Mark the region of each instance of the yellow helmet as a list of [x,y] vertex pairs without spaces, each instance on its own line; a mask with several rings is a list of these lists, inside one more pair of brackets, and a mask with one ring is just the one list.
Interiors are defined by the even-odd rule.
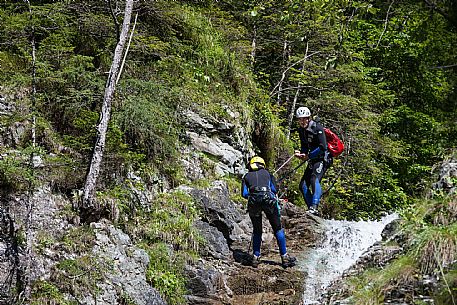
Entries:
[[258,156],[254,156],[250,161],[250,166],[252,170],[257,170],[259,169],[258,164],[263,165],[261,166],[266,167],[266,165],[264,159]]

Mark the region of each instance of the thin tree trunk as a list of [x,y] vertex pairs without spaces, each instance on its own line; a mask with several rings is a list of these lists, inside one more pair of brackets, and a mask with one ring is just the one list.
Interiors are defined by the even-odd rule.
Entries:
[[290,133],[294,116],[295,110],[301,87],[300,83],[299,83],[291,106],[291,110],[288,117],[288,127],[286,133],[286,138],[289,139],[290,137]]
[[[25,234],[26,246],[24,250],[24,261],[20,264],[18,274],[18,287],[20,291],[19,298],[26,302],[30,299],[31,293],[30,276],[31,272],[33,240],[32,239],[32,228],[34,204],[33,199],[33,186],[30,180],[29,185],[26,204]],[[35,115],[36,101],[36,50],[35,31],[32,8],[29,0],[23,0],[27,5],[29,13],[29,17],[31,28],[31,34],[30,38],[32,62],[32,88],[31,97],[32,123],[31,129],[32,147],[36,147],[36,119]],[[33,149],[29,157],[29,166],[33,172],[34,164],[34,153]]]
[[386,16],[384,23],[384,27],[382,32],[377,42],[376,47],[376,49],[379,45],[383,36],[385,33],[387,29],[387,25],[388,25],[390,11],[395,1],[393,0],[390,4],[387,11]]
[[256,27],[254,24],[253,32],[253,36],[251,48],[251,67],[254,67],[255,61],[256,52],[257,42],[256,43],[257,36],[256,31]]
[[[287,40],[284,41],[283,54],[283,64],[284,62],[282,69],[283,69],[289,65],[289,60],[290,48],[288,44]],[[277,97],[277,104],[280,105],[282,89],[282,86],[286,76],[287,68],[282,74],[282,75],[281,79],[279,83],[279,87]]]
[[119,72],[124,48],[127,38],[129,30],[130,22],[133,6],[133,0],[126,0],[124,19],[120,36],[115,51],[113,60],[106,85],[103,103],[99,122],[97,128],[97,137],[88,174],[87,175],[83,195],[83,208],[92,207],[95,200],[95,191],[97,179],[100,171],[100,167],[104,151],[106,139],[106,134],[110,117],[112,103],[115,91],[117,77]]
[[[301,84],[299,81],[298,85],[297,90],[294,97],[290,112],[288,118],[288,126],[286,136],[288,140],[290,136],[290,131],[291,129],[295,111],[296,106],[301,89]],[[308,56],[309,45],[308,41],[306,41],[306,45],[302,68],[301,73],[302,75],[304,72],[305,67],[304,63],[305,63]]]
[[278,89],[277,91],[277,89],[285,76],[285,75],[289,69],[290,69],[296,65],[305,61],[310,57],[316,54],[320,53],[320,51],[316,51],[316,52],[310,54],[301,59],[287,67],[282,73],[283,77],[281,78],[280,82],[278,82],[272,90],[269,95],[270,97],[274,96],[279,90],[281,92],[285,90],[282,89],[280,90]]
[[116,79],[116,85],[118,83],[122,73],[123,69],[127,56],[129,49],[134,33],[137,22],[138,12],[135,16],[134,22],[127,46],[124,55],[120,68],[118,75]]

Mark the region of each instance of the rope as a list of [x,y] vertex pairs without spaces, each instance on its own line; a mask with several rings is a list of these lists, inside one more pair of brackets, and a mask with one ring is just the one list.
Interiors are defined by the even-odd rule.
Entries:
[[277,182],[278,184],[280,183],[289,176],[297,170],[304,164],[308,161],[305,161],[307,160],[303,161],[297,166],[293,169],[288,172],[280,178]]
[[278,169],[274,171],[273,175],[275,174],[281,169],[289,162],[290,162],[290,160],[295,156],[293,155],[283,163]]

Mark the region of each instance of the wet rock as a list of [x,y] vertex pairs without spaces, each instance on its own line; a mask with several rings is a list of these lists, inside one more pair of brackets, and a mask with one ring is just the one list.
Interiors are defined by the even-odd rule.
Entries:
[[248,305],[265,304],[301,304],[302,292],[304,280],[304,274],[296,269],[284,269],[274,262],[264,259],[257,269],[246,267],[241,267],[230,271],[227,284],[233,292],[232,304],[244,304]]
[[381,234],[383,240],[386,240],[393,237],[396,233],[397,234],[400,227],[401,220],[400,219],[396,219],[386,225]]

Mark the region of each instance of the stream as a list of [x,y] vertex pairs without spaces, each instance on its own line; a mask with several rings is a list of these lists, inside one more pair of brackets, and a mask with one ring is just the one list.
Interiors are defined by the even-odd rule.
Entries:
[[321,245],[302,254],[303,256],[299,261],[304,262],[299,265],[299,268],[307,273],[307,281],[304,288],[303,301],[303,305],[316,304],[320,304],[319,297],[331,283],[342,275],[344,271],[354,265],[359,257],[371,246],[382,239],[381,234],[385,226],[392,221],[399,217],[395,214],[390,214],[377,221],[348,221],[326,220],[324,222],[326,234]]

